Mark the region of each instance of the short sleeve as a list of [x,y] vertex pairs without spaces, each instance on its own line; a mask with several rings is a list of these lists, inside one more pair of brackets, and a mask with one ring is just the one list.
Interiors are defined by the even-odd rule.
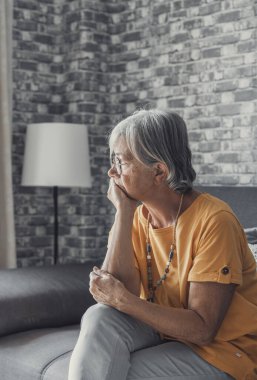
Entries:
[[231,283],[242,284],[242,272],[243,246],[242,229],[237,219],[232,213],[225,211],[221,211],[210,218],[206,224],[195,253],[194,252],[193,264],[188,277],[188,281],[198,281],[202,282],[207,281],[227,284]]

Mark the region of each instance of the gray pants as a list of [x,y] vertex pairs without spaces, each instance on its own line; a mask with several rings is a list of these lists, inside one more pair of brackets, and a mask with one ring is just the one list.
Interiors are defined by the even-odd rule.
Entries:
[[84,315],[82,321],[80,334],[71,358],[69,373],[69,380],[158,380],[217,380],[219,379],[228,380],[233,378],[208,363],[201,358],[188,347],[182,343],[174,341],[165,341],[161,340],[158,333],[147,325],[115,309],[101,304],[97,304],[89,308]]

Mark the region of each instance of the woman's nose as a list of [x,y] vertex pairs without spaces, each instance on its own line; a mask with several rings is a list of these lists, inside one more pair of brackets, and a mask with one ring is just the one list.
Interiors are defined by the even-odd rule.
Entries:
[[108,175],[110,178],[115,177],[119,177],[119,176],[113,164],[110,169],[108,171]]

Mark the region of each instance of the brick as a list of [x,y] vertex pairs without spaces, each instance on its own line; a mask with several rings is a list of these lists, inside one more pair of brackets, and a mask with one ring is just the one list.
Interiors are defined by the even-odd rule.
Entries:
[[198,154],[193,152],[192,157],[192,161],[194,165],[198,164],[202,164],[204,161],[203,155],[202,154]]
[[199,171],[199,174],[216,174],[221,172],[220,167],[218,165],[208,164],[206,165],[201,165],[201,167]]
[[164,83],[165,86],[172,86],[177,85],[179,84],[179,80],[178,76],[173,75],[175,76],[167,77],[165,78]]
[[189,131],[188,133],[189,139],[189,141],[199,141],[204,139],[205,138],[205,134],[202,132],[193,131]]
[[48,107],[49,114],[62,115],[67,111],[67,105],[63,104],[49,104]]
[[248,89],[250,90],[246,90],[236,91],[235,94],[235,101],[244,101],[257,100],[257,89]]
[[214,135],[212,136],[216,139],[221,140],[231,140],[233,137],[233,130],[229,129],[230,130],[224,129],[220,129],[220,128],[215,131],[214,130]]
[[202,152],[210,152],[219,151],[220,149],[220,142],[218,141],[203,141],[205,142],[200,142],[199,146],[199,150]]
[[26,61],[21,61],[20,59],[19,64],[19,68],[23,70],[33,71],[37,71],[38,64],[36,63],[38,62]]
[[186,0],[184,3],[184,7],[187,8],[191,7],[195,7],[201,4],[201,0]]
[[239,20],[240,18],[240,11],[238,10],[234,10],[236,11],[232,11],[220,14],[216,19],[216,22],[219,23],[227,23]]
[[96,236],[97,232],[97,228],[95,227],[81,227],[83,228],[79,228],[79,236],[88,237],[92,236]]
[[52,241],[51,237],[45,236],[39,236],[33,237],[33,235],[30,239],[31,245],[35,247],[43,247],[50,246],[52,243]]
[[46,114],[47,111],[44,110],[43,114],[38,113],[38,112],[34,115],[33,120],[33,122],[37,123],[48,122],[53,122],[54,120],[53,121],[53,116],[51,115]]
[[238,162],[240,158],[239,153],[222,153],[216,156],[216,162],[225,163],[233,163]]
[[134,93],[127,93],[120,97],[120,102],[123,103],[136,102],[138,100],[138,96],[133,92]]
[[108,31],[109,29],[110,34],[120,34],[126,32],[126,24],[124,23],[120,24],[116,24],[118,25],[112,24],[108,26]]
[[81,12],[72,12],[68,13],[65,17],[65,22],[68,24],[75,22],[77,22],[81,20]]
[[213,47],[211,48],[204,49],[203,48],[202,53],[203,58],[208,58],[219,57],[221,54],[221,49],[218,47],[213,48]]
[[110,64],[109,69],[110,67],[110,72],[116,72],[114,73],[125,72],[126,70],[126,64],[124,63],[118,63],[116,64]]
[[83,51],[92,52],[98,52],[100,49],[98,44],[93,42],[87,42],[82,44],[81,49],[85,50]]
[[97,13],[99,12],[95,13],[95,21],[98,22],[108,24],[109,21],[110,23],[110,15],[109,15],[105,13],[99,13],[101,12]]
[[239,182],[239,176],[231,175],[232,176],[216,175],[200,175],[200,173],[197,177],[197,182],[198,180],[199,185],[229,185],[237,185]]
[[53,60],[53,58],[52,54],[46,53],[41,53],[39,52],[34,55],[35,59],[35,61],[42,63],[51,63]]
[[[226,45],[229,44],[234,44],[238,42],[239,40],[239,35],[232,34],[230,35],[224,35],[218,40],[218,44]],[[236,52],[236,47],[234,46],[233,46],[235,54]],[[227,45],[225,48],[228,49]]]
[[252,102],[251,102],[247,101],[249,102],[244,102],[240,105],[240,109],[242,114],[250,114],[255,112],[255,104]]
[[240,113],[240,106],[237,104],[226,104],[222,105],[218,105],[217,108],[217,115],[224,116],[231,115],[235,115]]
[[202,27],[202,19],[200,18],[196,18],[198,19],[188,20],[183,22],[183,24],[184,28],[188,30],[197,29]]
[[129,32],[131,33],[127,33],[123,35],[123,41],[126,42],[136,41],[140,40],[141,34],[141,32]]
[[80,103],[82,104],[79,104],[78,108],[79,112],[86,112],[93,113],[95,112],[96,104],[84,103]]
[[150,64],[151,62],[149,58],[146,58],[142,60],[139,60],[138,65],[139,69],[141,69],[145,68],[150,67]]
[[29,1],[23,0],[14,0],[14,5],[13,3],[14,8],[17,8],[31,10],[36,10],[38,9],[37,2],[35,2],[28,0]]
[[168,103],[169,107],[174,108],[180,108],[184,107],[185,103],[185,98],[179,98],[175,99],[172,99],[168,101]]
[[19,30],[30,31],[37,31],[37,23],[35,21],[31,20],[17,20],[17,27]]
[[140,60],[140,54],[139,52],[129,51],[130,52],[125,52],[122,54],[121,55],[121,59],[127,62],[130,61]]
[[221,6],[220,2],[216,2],[216,3],[204,5],[205,6],[200,6],[199,11],[199,13],[201,16],[215,13],[220,11],[221,10]]
[[217,82],[215,86],[215,91],[218,92],[232,91],[237,89],[238,87],[238,85],[236,81],[232,80],[226,80],[228,81]]
[[48,104],[50,100],[49,98],[49,94],[41,93],[34,93],[31,98],[31,102],[38,103],[43,103]]
[[159,5],[159,4],[155,6],[154,4],[153,9],[153,15],[156,16],[157,16],[164,13],[165,14],[166,14],[170,12],[170,3],[168,2],[169,3]]
[[216,128],[220,127],[221,121],[220,123],[220,119],[216,118],[209,118],[207,119],[200,119],[199,122],[199,127],[205,129]]
[[172,43],[175,44],[183,42],[189,39],[189,35],[186,31],[186,33],[178,33],[174,35],[172,35],[171,40]]
[[83,246],[83,240],[78,237],[65,237],[65,244],[67,247],[78,248],[82,248]]
[[257,73],[257,68],[253,65],[249,65],[251,66],[239,67],[237,70],[237,74],[241,77],[251,77],[256,75]]
[[214,35],[219,34],[219,27],[215,25],[210,26],[202,27],[201,30],[202,36],[205,37],[216,36]]
[[81,10],[81,16],[82,20],[89,21],[93,21],[95,18],[96,13],[95,15],[95,13],[89,10]]
[[110,36],[108,34],[100,33],[94,33],[94,39],[97,43],[108,44],[110,40]]
[[35,34],[34,39],[34,41],[40,43],[48,45],[52,45],[54,42],[54,37],[49,35],[43,34]]
[[256,52],[257,46],[257,41],[255,40],[251,40],[249,41],[245,41],[237,45],[238,53],[239,53]]
[[113,14],[120,13],[126,10],[126,5],[121,3],[118,3],[116,4],[108,2],[107,4],[106,2],[106,9],[108,13]]
[[52,63],[50,66],[50,72],[53,73],[57,74],[61,74],[65,72],[65,64],[56,64]]
[[232,175],[230,176],[216,176],[215,178],[217,182],[217,184],[224,185],[224,186],[229,185],[237,185],[239,182],[239,176]]

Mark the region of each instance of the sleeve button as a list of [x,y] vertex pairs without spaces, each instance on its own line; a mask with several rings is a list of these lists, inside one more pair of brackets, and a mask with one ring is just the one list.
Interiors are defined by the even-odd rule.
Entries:
[[226,266],[221,269],[223,270],[221,270],[224,275],[227,275],[229,272],[229,267]]

